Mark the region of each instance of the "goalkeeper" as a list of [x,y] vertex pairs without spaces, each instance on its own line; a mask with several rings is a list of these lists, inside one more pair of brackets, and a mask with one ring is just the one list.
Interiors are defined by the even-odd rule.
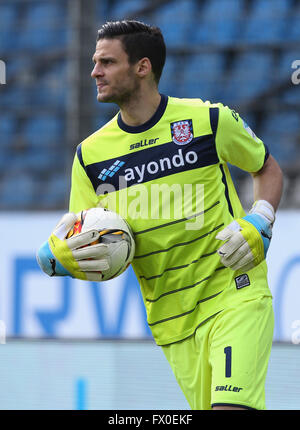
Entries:
[[[197,99],[180,99],[160,94],[158,87],[166,56],[165,44],[160,29],[135,21],[105,23],[98,32],[92,75],[96,82],[98,102],[115,103],[121,108],[116,116],[77,147],[73,163],[70,212],[77,212],[99,205],[115,211],[127,219],[135,235],[136,251],[132,265],[140,284],[146,309],[148,322],[157,345],[161,346],[192,409],[265,409],[265,381],[273,334],[273,312],[271,291],[268,287],[266,257],[272,235],[272,230],[282,191],[282,176],[281,169],[266,147],[237,113],[219,103],[214,104]],[[108,266],[107,249],[102,246],[84,248],[84,258],[79,250],[80,235],[73,241],[65,240],[65,234],[74,222],[74,216],[69,213],[56,228],[49,240],[37,253],[42,269],[50,275],[73,276],[80,279],[97,280],[97,272]],[[253,205],[248,214],[244,212],[231,178],[227,162],[249,172],[253,180]],[[201,194],[192,192],[187,199],[185,191],[202,189]],[[84,245],[91,241],[86,233],[81,239]],[[171,191],[157,196],[157,188]],[[181,208],[183,216],[176,215]]]

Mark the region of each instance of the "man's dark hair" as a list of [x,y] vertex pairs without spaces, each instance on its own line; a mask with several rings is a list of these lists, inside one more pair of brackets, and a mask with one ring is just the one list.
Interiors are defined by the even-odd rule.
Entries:
[[160,29],[154,26],[150,26],[141,22],[133,20],[124,20],[122,21],[105,22],[98,31],[97,41],[104,39],[112,39],[117,38],[121,40],[124,50],[128,56],[129,64],[134,64],[142,58],[146,57],[150,60],[155,80],[158,85],[165,62],[166,56],[166,48],[163,36]]

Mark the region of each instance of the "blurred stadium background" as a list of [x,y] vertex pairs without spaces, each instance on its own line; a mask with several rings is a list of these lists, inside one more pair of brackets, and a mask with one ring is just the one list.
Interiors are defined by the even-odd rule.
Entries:
[[[55,308],[56,296],[63,295],[62,303],[77,307],[67,297],[70,291],[68,283],[54,285],[39,274],[34,265],[35,249],[47,236],[60,212],[65,212],[68,205],[71,165],[75,148],[79,142],[101,126],[117,112],[115,105],[99,105],[96,100],[96,88],[90,76],[97,29],[104,21],[131,18],[160,26],[165,36],[168,55],[159,91],[172,96],[196,97],[225,104],[238,111],[256,133],[267,144],[284,171],[285,181],[279,216],[285,226],[290,215],[296,223],[294,232],[281,233],[280,240],[275,238],[272,281],[276,284],[289,274],[276,272],[277,261],[289,268],[299,263],[300,250],[294,242],[300,231],[300,71],[300,0],[4,0],[0,0],[0,59],[5,68],[5,81],[0,84],[0,204],[3,235],[7,238],[1,244],[2,273],[4,277],[0,286],[0,316],[5,324],[6,343],[0,346],[1,362],[0,409],[70,409],[74,408],[115,409],[184,409],[188,407],[161,353],[154,345],[148,330],[114,331],[103,331],[83,330],[76,318],[64,329],[50,329],[50,319],[36,310],[36,304]],[[271,409],[300,409],[299,344],[298,337],[282,329],[278,322],[267,383],[267,406]],[[277,290],[275,309],[283,320],[289,313],[293,315],[287,323],[296,331],[300,326],[299,293],[292,292],[289,303],[284,312],[280,308],[283,291]],[[252,199],[248,175],[231,167],[243,203],[247,209]],[[26,281],[27,295],[22,293],[21,273],[31,273]],[[62,306],[54,313],[57,320],[70,312]],[[293,254],[283,260],[288,248],[293,248]],[[35,239],[26,233],[35,229]],[[134,282],[130,274],[125,283]],[[122,337],[122,341],[106,339]],[[115,285],[116,297],[120,285]],[[296,272],[293,279],[300,279]]]

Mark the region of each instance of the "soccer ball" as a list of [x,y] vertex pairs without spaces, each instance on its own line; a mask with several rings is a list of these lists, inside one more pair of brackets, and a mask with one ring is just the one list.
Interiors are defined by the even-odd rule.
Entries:
[[110,268],[101,272],[102,274],[102,281],[109,280],[118,276],[128,268],[134,256],[135,250],[135,241],[130,227],[124,219],[118,214],[104,208],[97,207],[84,210],[77,214],[78,220],[68,234],[67,238],[71,237],[82,232],[93,230],[98,230],[100,234],[100,238],[90,244],[91,245],[102,243],[108,245],[109,253],[108,251],[109,264]]

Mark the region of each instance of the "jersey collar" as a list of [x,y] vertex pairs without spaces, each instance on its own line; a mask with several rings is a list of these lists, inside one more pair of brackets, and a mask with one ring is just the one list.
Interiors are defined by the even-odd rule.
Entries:
[[164,95],[165,94],[160,94],[161,96],[161,100],[159,105],[156,111],[152,117],[146,122],[145,123],[138,126],[130,126],[125,123],[122,119],[121,117],[121,113],[118,114],[117,123],[118,121],[118,126],[124,131],[128,133],[140,133],[148,130],[151,128],[160,120],[164,113],[168,102],[168,96]]

